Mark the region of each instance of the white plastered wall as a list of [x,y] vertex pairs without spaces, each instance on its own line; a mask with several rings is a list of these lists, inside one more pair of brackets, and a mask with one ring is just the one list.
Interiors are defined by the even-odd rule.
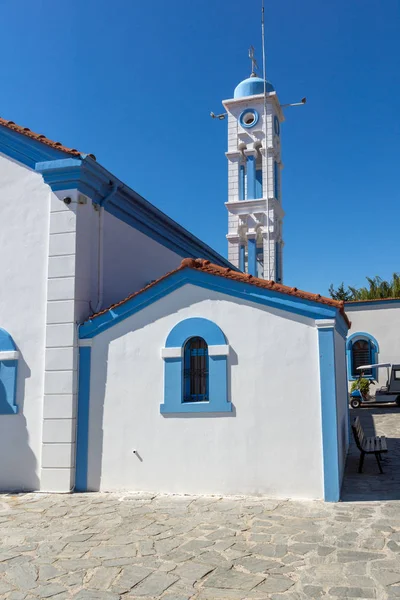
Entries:
[[[179,265],[181,259],[158,244],[114,217],[75,190],[67,190],[52,194],[50,212],[49,277],[48,284],[46,349],[41,483],[40,490],[66,492],[73,488],[75,479],[75,452],[78,367],[77,328],[88,316],[133,292],[145,285],[144,276],[154,279],[165,272],[167,263],[171,269]],[[63,201],[69,197],[69,204]]]
[[104,276],[103,306],[107,306],[122,299],[179,266],[183,257],[177,254],[105,211],[104,216],[103,264]]
[[[345,309],[351,322],[351,327],[348,336],[358,332],[366,332],[373,336],[377,341],[379,345],[379,349],[378,362],[400,363],[400,337],[397,324],[400,322],[400,300],[387,303],[374,303],[370,305],[357,306],[357,304],[346,304]],[[386,385],[386,369],[378,369],[379,385]],[[371,386],[371,392],[374,393],[374,386]]]
[[39,474],[41,458],[41,448],[45,349],[47,278],[48,261],[50,188],[44,184],[41,175],[0,154],[0,214],[1,218],[0,237],[0,279],[1,283],[0,304],[0,326],[11,334],[20,353],[18,364],[17,395],[18,414],[0,415],[0,490],[35,490],[39,488]]
[[[318,337],[312,320],[236,299],[220,293],[187,285],[93,338],[90,405],[88,486],[90,490],[140,490],[183,493],[265,494],[276,497],[322,498],[323,492]],[[202,317],[212,320],[222,329],[230,346],[228,373],[228,394],[234,405],[233,414],[162,416],[158,407],[163,400],[164,368],[161,351],[167,336],[176,323],[188,317]]]

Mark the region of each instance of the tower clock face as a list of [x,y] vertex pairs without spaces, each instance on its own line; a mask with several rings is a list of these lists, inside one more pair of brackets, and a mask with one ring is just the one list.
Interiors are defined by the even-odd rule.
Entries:
[[280,124],[278,119],[277,116],[274,116],[274,130],[276,135],[279,136],[280,134]]
[[250,109],[246,109],[240,114],[239,119],[240,125],[245,128],[251,128],[255,126],[258,121],[259,117],[258,113],[255,109],[249,108]]

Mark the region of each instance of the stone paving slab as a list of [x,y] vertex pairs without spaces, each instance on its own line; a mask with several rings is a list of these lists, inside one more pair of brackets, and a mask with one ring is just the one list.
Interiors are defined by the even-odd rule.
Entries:
[[63,495],[23,494],[0,496],[2,511],[0,515],[0,597],[9,600],[28,600],[40,598],[87,600],[154,600],[158,598],[174,600],[296,600],[314,598],[400,598],[400,501],[332,503],[268,500],[261,498],[202,498],[196,497],[101,494]]
[[388,453],[383,455],[383,466],[384,474],[380,476],[374,455],[366,456],[362,476],[357,472],[360,453],[352,440],[346,467],[346,472],[342,489],[342,500],[349,501],[400,500],[400,408],[392,405],[379,405],[364,407],[354,410],[350,410],[351,419],[358,415],[367,436],[385,435],[387,439]]
[[357,473],[358,453],[351,447],[343,489],[343,502],[336,504],[243,497],[231,498],[156,495],[148,494],[84,494],[68,495],[38,494],[0,495],[0,600],[33,600],[38,598],[88,600],[285,600],[356,598],[386,600],[400,598],[400,409],[369,408],[352,411],[352,416],[359,413],[367,432],[388,435],[390,453],[385,465],[385,475],[380,476],[373,460],[365,461],[366,471],[362,476]]

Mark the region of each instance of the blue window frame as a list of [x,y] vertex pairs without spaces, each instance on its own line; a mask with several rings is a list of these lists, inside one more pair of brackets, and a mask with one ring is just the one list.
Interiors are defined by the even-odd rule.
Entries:
[[0,328],[0,415],[15,414],[19,411],[16,402],[16,390],[17,382],[18,360],[19,355],[14,342],[9,333]]
[[256,276],[260,278],[263,278],[264,274],[264,256],[263,247],[262,246],[256,248],[256,262],[257,260],[256,268],[257,268],[256,272]]
[[256,199],[256,157],[251,155],[247,157],[247,165],[246,169],[247,177],[247,195],[246,199]]
[[245,164],[240,164],[239,169],[239,200],[244,200],[245,198]]
[[275,246],[275,280],[276,282],[280,282],[281,280],[280,265],[280,243],[276,241]]
[[168,335],[162,355],[165,364],[164,401],[160,406],[160,414],[168,414],[212,412],[232,412],[232,405],[228,398],[228,360],[229,348],[224,335],[220,328],[210,320],[198,317],[194,317],[178,322]]
[[246,109],[240,114],[239,119],[239,121],[240,125],[244,128],[250,128],[254,127],[257,123],[259,118],[259,114],[258,113],[255,109],[249,108],[250,109]]
[[247,272],[253,276],[257,276],[257,258],[256,237],[249,237],[247,241],[248,254],[247,257]]
[[[360,339],[352,343],[352,376],[356,377],[359,373],[358,368],[363,365],[367,365],[372,363],[372,350],[371,343],[369,339]],[[370,369],[365,369],[363,375],[372,376],[372,368]]]
[[[364,365],[377,363],[378,361],[379,346],[377,341],[371,334],[364,332],[353,333],[347,340],[346,346],[348,377],[350,381],[358,378],[359,374],[358,367]],[[376,379],[377,375],[377,369],[364,370],[364,377],[368,379]]]
[[245,272],[245,246],[242,242],[239,247],[239,269],[243,272]]
[[255,196],[257,199],[263,197],[262,180],[262,169],[257,169],[256,172],[256,192]]
[[184,395],[183,402],[201,402],[208,401],[208,382],[209,378],[208,355],[208,346],[202,337],[193,337],[186,342],[184,350],[184,383],[183,387]]

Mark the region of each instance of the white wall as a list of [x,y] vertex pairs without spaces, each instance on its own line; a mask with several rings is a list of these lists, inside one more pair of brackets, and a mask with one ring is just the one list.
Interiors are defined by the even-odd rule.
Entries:
[[44,184],[40,175],[0,154],[0,280],[1,284],[0,303],[0,326],[11,334],[20,352],[17,387],[17,402],[20,412],[15,415],[0,415],[0,490],[33,490],[39,488],[39,471],[41,456],[41,444],[44,380],[46,301],[47,272],[48,262],[50,188]]
[[[387,362],[400,364],[400,338],[398,326],[400,322],[400,300],[389,303],[372,303],[366,306],[359,306],[350,304],[346,304],[345,309],[352,324],[349,332],[349,336],[358,332],[365,332],[370,334],[377,340],[380,349],[378,357],[378,361],[382,363]],[[378,369],[379,381],[379,385],[386,385],[386,369]],[[374,393],[374,386],[371,386],[371,393]]]
[[122,299],[179,266],[183,257],[171,251],[149,237],[104,211],[104,244],[103,251],[104,285],[103,308]]
[[348,406],[347,372],[345,347],[346,341],[336,330],[334,334],[335,352],[336,388],[337,430],[339,450],[339,458],[340,480],[341,482],[343,477],[349,441]]
[[[82,204],[78,205],[76,234],[77,239],[76,248],[77,259],[76,264],[75,295],[75,299],[76,321],[80,323],[86,319],[98,309],[98,304],[101,299],[101,284],[102,264],[104,259],[101,244],[99,248],[99,240],[101,233],[101,219],[104,219],[104,210],[93,204],[90,199],[86,199],[86,204]],[[100,310],[104,305],[103,303]]]
[[[99,335],[93,340],[92,355],[88,485],[90,490],[142,490],[185,493],[265,494],[276,497],[319,498],[323,497],[318,344],[317,332],[311,320],[231,298],[223,294],[187,285]],[[178,321],[193,316],[211,319],[221,327],[231,347],[228,385],[230,398],[234,405],[234,413],[214,416],[190,414],[177,417],[160,415],[159,406],[163,401],[164,365],[160,353],[169,332]],[[140,459],[131,452],[138,450]]]

